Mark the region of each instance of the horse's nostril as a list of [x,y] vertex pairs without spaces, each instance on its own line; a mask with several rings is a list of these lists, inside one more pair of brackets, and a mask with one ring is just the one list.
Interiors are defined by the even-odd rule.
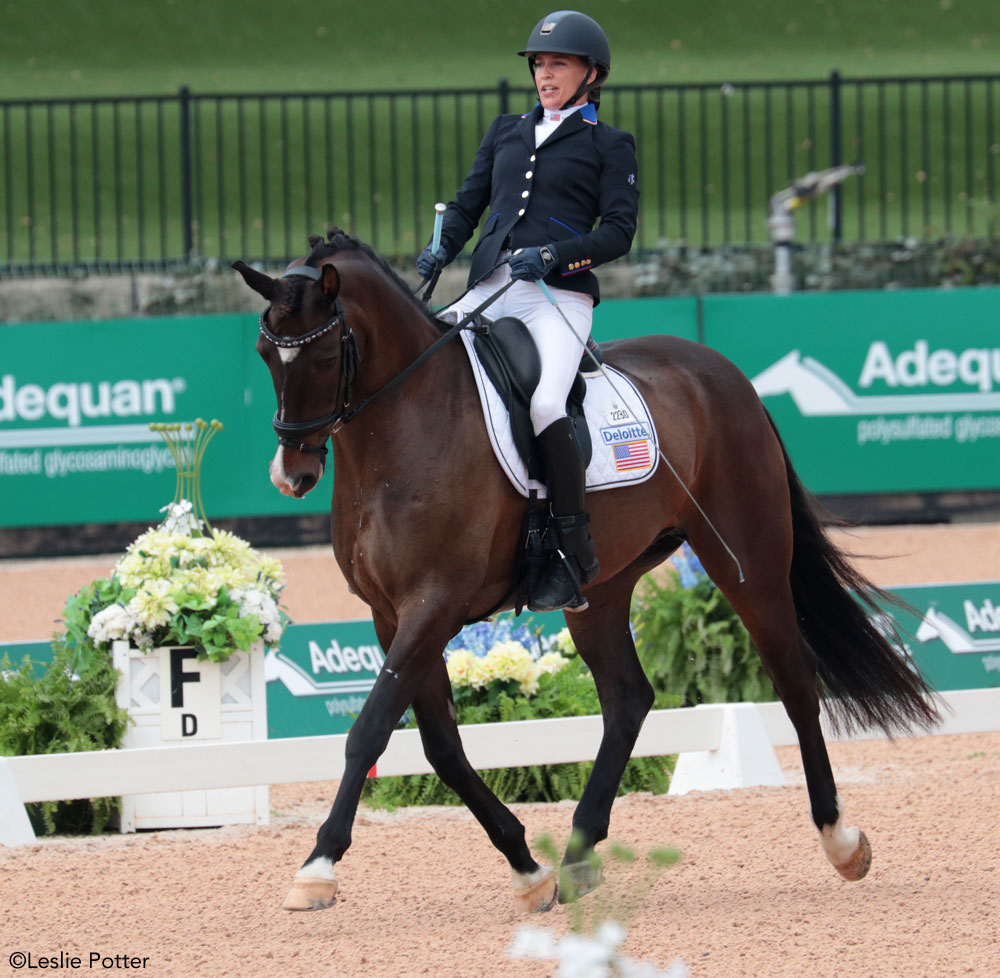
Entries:
[[296,497],[300,498],[306,494],[314,488],[318,481],[317,476],[310,472],[297,477],[292,480],[292,485],[293,491]]

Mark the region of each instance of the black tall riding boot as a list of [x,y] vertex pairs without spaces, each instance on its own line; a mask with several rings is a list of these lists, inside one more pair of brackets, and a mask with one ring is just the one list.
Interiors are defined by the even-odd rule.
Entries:
[[569,417],[556,420],[537,436],[552,515],[547,532],[556,535],[555,547],[528,602],[529,609],[540,612],[560,609],[583,610],[589,605],[579,589],[596,577],[599,567],[595,554],[594,544],[588,529],[589,516],[585,511],[585,468]]

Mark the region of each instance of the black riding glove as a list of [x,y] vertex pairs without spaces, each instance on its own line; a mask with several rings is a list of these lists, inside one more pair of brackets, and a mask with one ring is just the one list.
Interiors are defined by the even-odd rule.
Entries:
[[435,254],[432,250],[432,245],[427,245],[417,258],[416,265],[418,271],[422,278],[427,279],[431,277],[438,272],[444,267],[446,260],[446,253],[444,248],[440,246]]
[[536,281],[545,277],[558,263],[558,254],[555,246],[550,244],[537,247],[520,249],[513,254],[509,260],[511,279],[529,281]]

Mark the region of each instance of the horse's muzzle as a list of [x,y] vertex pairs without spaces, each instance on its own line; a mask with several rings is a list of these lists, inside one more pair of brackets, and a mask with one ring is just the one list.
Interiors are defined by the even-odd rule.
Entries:
[[[316,446],[285,445],[281,443],[269,465],[269,473],[272,484],[284,495],[296,498],[302,498],[317,485],[324,473],[325,466],[324,459],[326,452],[325,446],[320,446],[321,451],[316,451]],[[314,451],[306,452],[307,448]]]

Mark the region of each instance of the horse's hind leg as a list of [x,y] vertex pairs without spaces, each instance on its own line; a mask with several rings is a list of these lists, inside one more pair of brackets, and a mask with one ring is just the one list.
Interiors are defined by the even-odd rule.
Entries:
[[541,866],[533,859],[525,842],[524,826],[483,782],[466,757],[460,738],[450,684],[444,659],[438,656],[427,680],[413,706],[426,756],[443,782],[457,794],[483,827],[494,846],[505,856],[511,868],[514,888],[515,910],[521,913],[548,911],[556,901],[556,878],[551,867]]
[[843,825],[841,805],[820,723],[819,693],[813,656],[798,632],[794,617],[786,619],[785,628],[792,630],[780,636],[769,634],[770,629],[756,621],[744,619],[797,734],[810,803],[811,814],[828,860],[848,880],[859,880],[868,872],[871,860],[871,850],[867,837],[857,827],[847,828]]
[[[701,549],[692,541],[706,569],[723,591],[751,635],[798,737],[812,816],[828,860],[848,880],[860,880],[870,868],[871,850],[867,838],[857,827],[845,828],[841,816],[841,805],[820,724],[820,706],[815,657],[802,638],[787,575],[774,574],[775,580],[766,580],[766,572],[748,570],[746,583],[736,583],[729,557],[716,555],[710,544],[705,543]],[[747,562],[759,568],[781,564],[776,550],[773,561],[760,559]],[[746,549],[740,549],[741,557],[748,556]]]
[[560,902],[566,902],[595,888],[601,881],[599,864],[593,857],[594,846],[607,837],[611,810],[626,766],[645,717],[653,703],[654,693],[641,668],[631,635],[629,615],[634,579],[626,573],[588,591],[589,609],[566,616],[571,635],[580,654],[593,674],[600,700],[603,720],[603,736],[593,768],[573,817],[573,832],[564,856]]

